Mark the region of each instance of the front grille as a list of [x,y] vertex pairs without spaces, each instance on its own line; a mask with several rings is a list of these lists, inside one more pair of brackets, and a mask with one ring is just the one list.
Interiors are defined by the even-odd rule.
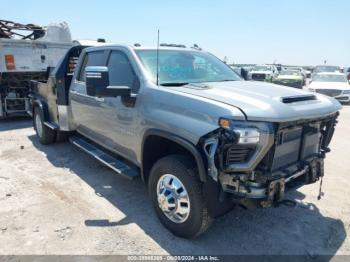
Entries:
[[266,76],[265,74],[252,74],[252,80],[265,80]]
[[240,163],[243,163],[249,160],[249,158],[251,155],[254,149],[247,147],[237,146],[239,145],[233,145],[235,146],[231,146],[227,151],[226,160],[226,164],[228,165]]
[[342,91],[343,90],[329,89],[316,89],[315,91],[318,93],[333,97],[341,95]]
[[270,172],[274,172],[280,169],[297,163],[315,155],[319,154],[320,138],[321,134],[320,129],[321,129],[320,122],[309,122],[311,123],[287,127],[279,129],[277,132],[274,146],[266,157],[264,164]]

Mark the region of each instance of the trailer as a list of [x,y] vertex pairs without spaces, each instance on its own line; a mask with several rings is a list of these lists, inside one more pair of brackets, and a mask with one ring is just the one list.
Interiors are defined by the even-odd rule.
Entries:
[[55,66],[73,44],[67,23],[51,24],[46,27],[43,27],[31,24],[26,25],[4,20],[0,20],[0,118],[5,118],[15,116],[22,116],[27,114],[29,106],[30,81],[35,80],[40,81],[46,79],[49,73]]

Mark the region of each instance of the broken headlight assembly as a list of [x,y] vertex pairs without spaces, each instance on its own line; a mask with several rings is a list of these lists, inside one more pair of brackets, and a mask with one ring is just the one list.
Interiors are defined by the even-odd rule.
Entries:
[[237,144],[241,145],[245,145],[258,144],[260,140],[260,133],[258,129],[254,128],[249,128],[237,127],[239,128],[234,128],[233,131],[237,136]]
[[219,139],[220,143],[219,150],[222,152],[218,152],[221,156],[221,166],[225,172],[252,172],[254,169],[271,147],[274,139],[273,131],[273,127],[271,123],[261,122],[238,121],[221,118],[219,121],[219,126],[223,128],[223,133],[226,134]]
[[219,125],[223,128],[231,131],[235,134],[236,138],[236,143],[240,145],[251,145],[258,144],[260,140],[260,132],[258,128],[248,126],[244,126],[248,123],[240,122],[235,123],[229,120],[222,118],[219,121]]

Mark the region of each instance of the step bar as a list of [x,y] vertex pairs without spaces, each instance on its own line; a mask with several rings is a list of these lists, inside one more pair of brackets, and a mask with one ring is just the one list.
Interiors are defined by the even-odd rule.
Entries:
[[139,177],[139,173],[135,168],[131,167],[120,160],[114,157],[100,149],[86,140],[80,137],[75,136],[71,136],[69,139],[70,142],[76,146],[89,154],[119,174],[129,179],[133,180]]

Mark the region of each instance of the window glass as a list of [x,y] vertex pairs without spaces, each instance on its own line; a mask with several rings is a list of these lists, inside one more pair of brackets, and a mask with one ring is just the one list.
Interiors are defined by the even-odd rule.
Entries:
[[315,82],[347,82],[347,81],[344,75],[335,75],[327,74],[317,74],[315,75],[314,75],[312,80]]
[[340,70],[341,69],[337,66],[317,66],[314,71],[315,72],[339,72]]
[[81,69],[79,74],[78,81],[86,82],[85,81],[85,68],[89,66],[105,66],[105,58],[104,51],[92,51],[94,52],[90,52],[85,55]]
[[281,75],[286,75],[297,76],[301,76],[301,72],[300,71],[292,70],[283,70],[285,71],[281,71],[280,74]]
[[[109,74],[109,81],[111,86],[129,86],[127,87],[135,88],[136,78],[135,74],[131,65],[126,55],[119,51],[112,51],[109,60],[108,64]],[[134,90],[132,91],[136,91],[138,90]]]
[[[207,53],[195,51],[179,50],[159,50],[159,57],[158,55],[159,63],[159,84],[180,83],[191,83],[212,82],[229,81],[242,80],[231,68],[215,57]],[[156,83],[157,73],[157,50],[139,50],[137,53],[143,65],[152,77],[154,82]]]

